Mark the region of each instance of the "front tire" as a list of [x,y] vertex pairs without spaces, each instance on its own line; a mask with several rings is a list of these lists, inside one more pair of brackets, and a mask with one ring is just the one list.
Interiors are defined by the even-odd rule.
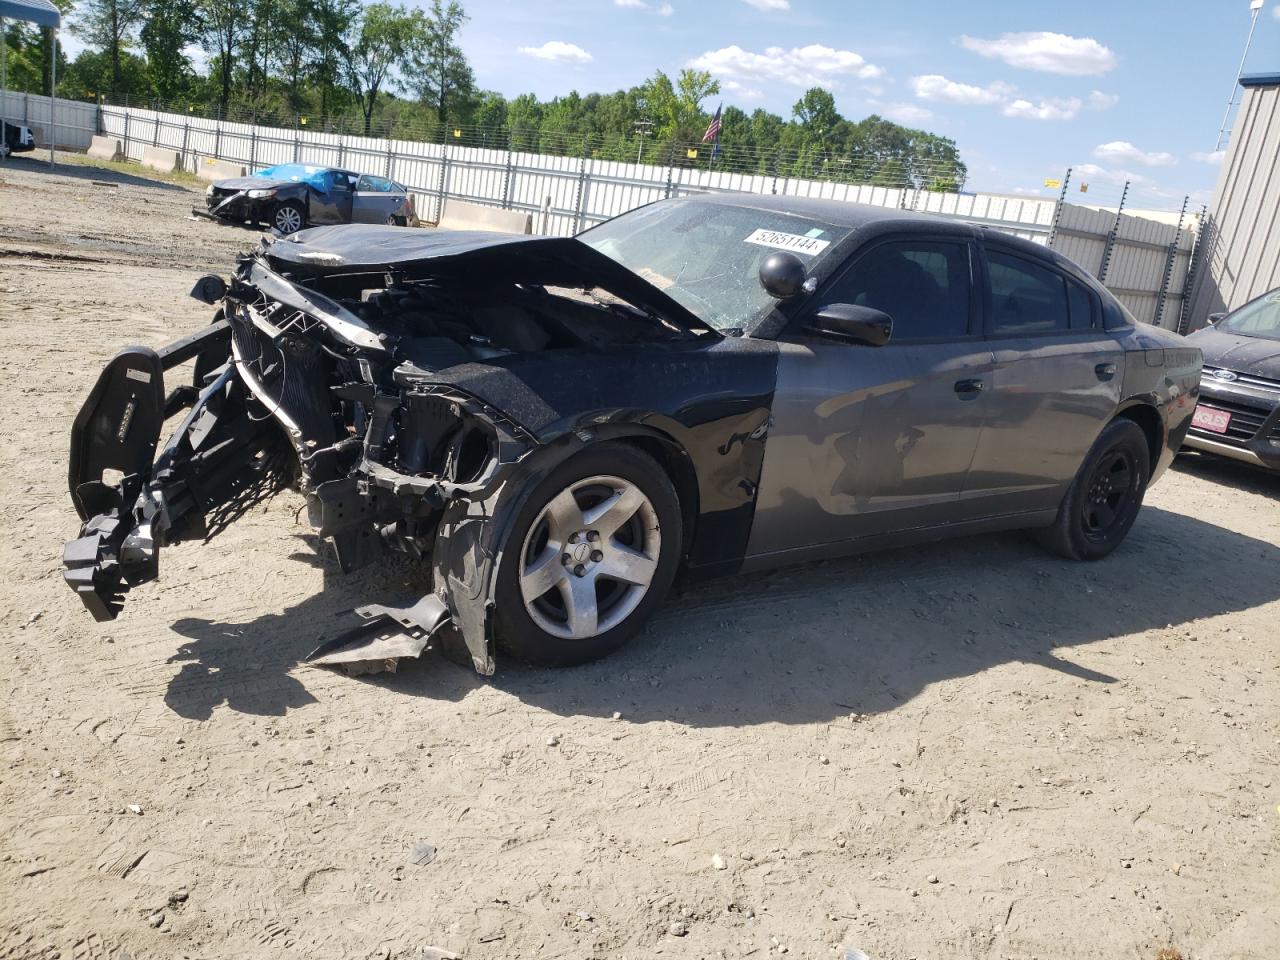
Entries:
[[570,666],[599,659],[633,638],[667,594],[675,575],[682,543],[681,512],[674,486],[656,461],[643,452],[624,443],[603,443],[581,452],[556,468],[525,499],[508,537],[497,579],[497,635],[505,648],[520,659],[543,666]]
[[1045,547],[1069,559],[1094,561],[1107,556],[1122,542],[1134,523],[1142,504],[1150,475],[1150,454],[1145,433],[1135,422],[1121,418],[1108,424],[1094,443],[1064,498],[1053,526],[1042,532],[1040,539]]
[[286,201],[277,205],[272,212],[270,223],[273,228],[283,235],[291,234],[303,228],[306,223],[306,214],[301,204],[296,201]]

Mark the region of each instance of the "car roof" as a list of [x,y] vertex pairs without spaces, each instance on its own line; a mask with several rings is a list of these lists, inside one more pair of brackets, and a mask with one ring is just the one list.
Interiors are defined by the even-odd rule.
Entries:
[[915,221],[934,225],[951,224],[956,221],[930,214],[832,199],[778,195],[768,195],[739,192],[721,192],[715,193],[688,195],[682,198],[730,206],[820,219],[834,226],[856,229],[882,222],[901,223]]

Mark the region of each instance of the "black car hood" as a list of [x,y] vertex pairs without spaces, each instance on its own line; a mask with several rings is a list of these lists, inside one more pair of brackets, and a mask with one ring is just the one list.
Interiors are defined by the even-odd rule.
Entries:
[[686,331],[715,334],[715,330],[651,283],[575,238],[543,237],[472,231],[431,230],[358,224],[307,229],[272,242],[263,251],[273,270],[300,281],[317,276],[387,270],[414,279],[445,275],[483,285],[499,282],[572,288],[600,288],[639,308],[653,312]]
[[214,186],[219,189],[234,190],[240,191],[254,189],[273,189],[297,185],[304,185],[295,181],[274,179],[265,177],[250,176],[217,181]]
[[1188,339],[1202,350],[1206,366],[1215,366],[1270,379],[1280,379],[1280,341],[1262,338],[1244,336],[1209,327],[1190,335]]

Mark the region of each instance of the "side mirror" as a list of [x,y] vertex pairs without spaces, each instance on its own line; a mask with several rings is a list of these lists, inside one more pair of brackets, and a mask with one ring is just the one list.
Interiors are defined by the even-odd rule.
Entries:
[[1208,324],[1212,326],[1217,324],[1225,318],[1228,314],[1224,312],[1210,314],[1207,319]]
[[770,253],[762,260],[759,269],[759,279],[763,288],[770,296],[780,300],[792,298],[803,291],[806,278],[806,270],[803,263],[797,255],[783,251]]
[[810,329],[820,334],[846,340],[859,345],[874,347],[882,347],[890,341],[893,327],[893,320],[888,314],[870,307],[839,303],[828,305],[818,312]]

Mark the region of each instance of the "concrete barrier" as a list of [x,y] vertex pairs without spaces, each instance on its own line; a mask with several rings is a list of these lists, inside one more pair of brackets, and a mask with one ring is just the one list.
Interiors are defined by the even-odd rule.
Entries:
[[179,168],[178,152],[174,150],[144,145],[141,162],[143,166],[162,172],[171,173]]
[[211,157],[202,157],[196,156],[196,173],[200,180],[217,181],[242,177],[248,175],[245,165],[230,161],[221,160]]
[[469,230],[526,234],[532,233],[532,218],[529,213],[509,210],[450,199],[445,202],[441,216],[436,225],[437,229],[456,230]]
[[110,161],[120,161],[124,159],[122,145],[119,140],[108,137],[95,135],[91,139],[90,145],[87,150],[87,156],[92,158]]

